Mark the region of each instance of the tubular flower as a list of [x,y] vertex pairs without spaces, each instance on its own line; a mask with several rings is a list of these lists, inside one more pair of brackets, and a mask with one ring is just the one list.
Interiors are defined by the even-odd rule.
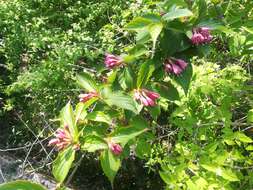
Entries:
[[139,100],[144,106],[155,106],[156,104],[156,98],[157,100],[160,96],[159,94],[151,91],[149,91],[145,89],[135,89],[134,92],[134,96],[135,100]]
[[123,63],[123,59],[119,56],[118,56],[111,54],[106,54],[105,60],[104,62],[106,66],[107,67],[111,69],[122,64]]
[[109,142],[108,145],[109,149],[111,150],[113,154],[118,155],[120,155],[121,154],[123,150],[121,146],[118,144],[111,142]]
[[56,146],[58,150],[61,150],[69,146],[72,142],[72,138],[70,134],[69,127],[66,125],[65,124],[64,129],[60,128],[62,129],[57,129],[55,133],[55,138],[54,138],[50,140],[48,145],[51,146]]
[[184,60],[180,59],[176,59],[174,60],[170,59],[166,59],[165,62],[165,71],[169,73],[174,73],[172,74],[178,75],[180,74],[186,69],[187,65],[187,64]]
[[211,34],[210,33],[210,29],[207,27],[201,27],[199,28],[193,29],[193,35],[191,39],[191,40],[194,45],[198,45],[206,43],[209,43],[212,39],[213,38]]
[[97,92],[95,91],[90,91],[92,92],[81,94],[79,96],[80,102],[84,102],[83,103],[88,101],[89,100],[94,97],[98,97],[99,96]]

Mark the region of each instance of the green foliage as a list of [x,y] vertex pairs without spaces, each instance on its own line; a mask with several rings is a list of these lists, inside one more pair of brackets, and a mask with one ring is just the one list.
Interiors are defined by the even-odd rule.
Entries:
[[15,190],[13,189],[20,190],[31,190],[29,189],[38,190],[45,190],[45,188],[38,184],[33,183],[28,181],[23,181],[19,180],[17,181],[11,182],[0,185],[0,189],[3,190]]
[[120,158],[114,155],[113,154],[111,151],[106,150],[105,152],[104,150],[100,157],[101,165],[104,172],[110,181],[113,187],[113,182],[118,170],[119,170],[121,164],[120,159]]
[[64,181],[67,176],[68,173],[75,158],[75,152],[71,146],[59,153],[54,163],[53,170],[53,174],[56,180],[61,183]]

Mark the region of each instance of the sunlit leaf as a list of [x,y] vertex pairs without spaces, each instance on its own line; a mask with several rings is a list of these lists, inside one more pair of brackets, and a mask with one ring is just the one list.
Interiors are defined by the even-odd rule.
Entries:
[[98,150],[107,149],[108,147],[107,143],[101,138],[98,136],[92,135],[88,135],[90,136],[86,136],[83,140],[81,144],[81,149],[89,152],[94,152]]
[[18,181],[8,182],[10,183],[5,183],[0,185],[0,190],[46,190],[46,188],[38,184],[28,181],[20,180],[16,180]]
[[106,150],[102,152],[100,158],[100,162],[103,170],[106,176],[107,176],[113,186],[113,182],[118,170],[119,170],[121,163],[119,156],[114,156],[110,150]]
[[72,146],[69,146],[69,147],[60,152],[57,157],[53,164],[53,174],[56,180],[61,183],[64,181],[67,176],[73,162],[75,158],[75,151],[74,151]]

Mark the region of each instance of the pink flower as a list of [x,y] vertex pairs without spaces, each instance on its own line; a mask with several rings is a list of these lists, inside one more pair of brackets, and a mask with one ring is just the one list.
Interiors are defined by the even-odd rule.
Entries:
[[141,102],[144,106],[155,106],[156,104],[156,98],[157,100],[160,96],[159,94],[145,89],[135,89],[134,92],[134,96],[135,100],[137,100]]
[[201,27],[199,28],[199,32],[204,38],[204,43],[207,43],[211,41],[212,39],[212,37],[210,33],[210,29],[207,27]]
[[168,59],[165,60],[165,71],[169,73],[176,74],[174,75],[179,75],[186,69],[187,65],[187,64],[184,60],[180,59],[173,59],[173,60],[168,58]]
[[79,96],[80,102],[86,102],[92,98],[94,97],[98,97],[99,96],[97,92],[95,91],[90,91],[92,92],[81,94]]
[[56,146],[58,150],[61,150],[69,146],[72,142],[72,138],[70,134],[69,127],[66,125],[65,124],[64,129],[60,128],[62,129],[57,129],[55,133],[55,138],[54,138],[50,140],[48,145],[51,146]]
[[109,142],[108,145],[109,149],[111,150],[113,154],[118,155],[120,155],[121,154],[123,150],[121,146],[118,144],[111,142]]
[[207,27],[198,27],[200,28],[193,29],[193,35],[191,39],[192,43],[196,45],[199,45],[205,43],[209,43],[212,39],[213,38],[211,34],[210,33],[210,29]]
[[204,42],[204,37],[199,33],[194,33],[191,39],[191,40],[194,45],[198,45]]
[[123,63],[123,59],[119,56],[116,56],[112,54],[106,54],[105,60],[104,62],[106,66],[107,67],[111,69],[122,64]]

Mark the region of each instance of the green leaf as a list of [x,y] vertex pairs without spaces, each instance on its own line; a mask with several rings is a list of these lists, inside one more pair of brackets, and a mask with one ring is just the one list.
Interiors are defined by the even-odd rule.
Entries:
[[72,106],[71,105],[69,101],[68,104],[63,108],[61,112],[61,116],[63,123],[63,125],[66,125],[67,124],[69,128],[70,132],[72,136],[75,141],[78,139],[78,130],[76,125],[75,124],[75,119]]
[[194,6],[197,8],[195,9],[197,13],[195,15],[197,14],[198,16],[196,23],[197,22],[198,22],[205,19],[206,14],[207,10],[207,7],[206,0],[199,0],[195,1],[193,6]]
[[120,157],[113,155],[111,151],[107,150],[106,150],[104,151],[103,151],[100,157],[100,162],[103,170],[106,176],[107,176],[113,186],[113,182],[118,170],[119,170],[121,164]]
[[77,75],[77,81],[79,85],[87,91],[89,92],[92,91],[96,91],[98,90],[98,86],[97,86],[95,81],[90,75],[86,73],[82,73],[82,74]]
[[90,120],[100,122],[104,122],[110,124],[112,123],[112,118],[108,115],[101,111],[94,111],[90,113],[86,116],[87,121],[88,120]]
[[153,47],[152,49],[154,55],[156,44],[156,42],[163,28],[163,24],[161,23],[154,23],[156,24],[151,24],[148,28],[148,30],[151,36],[153,43]]
[[193,69],[191,64],[189,63],[188,65],[181,75],[177,76],[174,77],[174,79],[183,89],[186,95],[188,92],[188,88],[189,90],[191,80],[193,73]]
[[111,138],[113,142],[122,144],[122,146],[123,146],[130,140],[141,134],[146,131],[147,131],[146,127],[145,129],[136,128],[132,126],[129,127],[118,127],[117,130],[116,129],[114,133],[113,133]]
[[130,126],[126,127],[120,127],[116,128],[116,129],[111,136],[111,140],[116,143],[120,143],[123,147],[128,143],[128,141],[132,139],[146,131],[147,131],[148,124],[144,121],[141,119],[137,117],[137,118],[133,120],[130,124]]
[[161,5],[161,9],[162,8],[166,7],[168,9],[175,5],[180,6],[187,6],[187,5],[184,0],[168,0],[164,1]]
[[136,38],[137,44],[143,44],[149,41],[151,38],[149,31],[145,28],[145,29],[138,31],[138,34],[137,32]]
[[221,176],[225,179],[229,181],[240,181],[236,175],[236,174],[231,171],[233,170],[227,169],[222,169]]
[[113,105],[123,109],[129,110],[135,113],[139,113],[138,112],[137,108],[136,103],[132,97],[128,95],[127,95],[120,91],[116,92],[112,92],[110,88],[105,87],[101,92],[101,95],[103,99],[108,105],[113,106]]
[[152,61],[148,61],[143,64],[142,64],[138,73],[137,82],[137,88],[139,88],[143,86],[147,83],[155,69],[155,67]]
[[94,152],[98,150],[107,149],[108,147],[107,143],[100,137],[95,135],[89,135],[84,138],[82,143],[81,144],[81,149],[84,150],[88,151],[89,152]]
[[253,123],[253,109],[249,110],[249,111],[247,115],[247,122],[249,123]]
[[156,106],[148,107],[147,108],[148,110],[151,115],[154,119],[158,119],[156,118],[160,115],[161,111],[160,105],[154,105]]
[[148,53],[149,50],[142,44],[138,44],[136,45],[130,49],[129,48],[128,52],[132,57],[137,58]]
[[205,164],[201,164],[202,167],[207,170],[212,172],[217,173],[217,171],[218,167],[216,165],[208,163],[208,165],[206,162]]
[[81,120],[85,119],[85,118],[87,114],[87,113],[86,109],[98,99],[95,97],[93,98],[92,98],[86,102],[85,103],[81,102],[80,102],[76,105],[75,114],[75,123],[76,125],[79,119]]
[[235,139],[245,143],[252,143],[253,141],[250,137],[246,136],[245,134],[240,132],[236,132],[234,135]]
[[123,71],[119,77],[119,83],[124,90],[128,89],[132,89],[134,85],[134,81],[133,76],[134,74],[132,70],[128,67],[125,67]]
[[138,140],[135,151],[137,156],[142,159],[143,159],[149,156],[151,152],[151,147],[150,142],[149,144],[146,140],[142,139],[139,139],[141,140]]
[[179,100],[179,94],[176,88],[169,82],[154,82],[156,83],[152,83],[152,87],[160,94],[160,96],[168,100],[172,101]]
[[175,9],[173,10],[172,10],[166,14],[165,15],[164,14],[162,18],[167,21],[177,19],[175,18],[188,17],[193,15],[191,11],[187,9]]
[[64,181],[70,169],[75,157],[75,151],[74,151],[72,146],[69,146],[69,147],[60,152],[57,157],[55,161],[54,160],[53,169],[53,174],[56,180],[61,183]]
[[169,185],[171,184],[171,180],[169,174],[167,172],[159,171],[160,176],[165,183]]
[[46,188],[40,185],[29,181],[21,180],[16,180],[18,181],[8,182],[10,183],[5,183],[0,185],[0,190],[46,190]]
[[163,34],[160,41],[161,47],[164,53],[163,53],[165,57],[169,56],[173,56],[176,52],[181,52],[186,50],[191,47],[191,45],[187,36],[183,33],[182,33],[167,29],[168,30],[164,30]]
[[136,18],[129,23],[127,24],[126,29],[129,30],[140,30],[146,27],[153,22],[152,21],[152,20],[142,17],[138,17]]
[[117,77],[117,74],[118,70],[110,70],[112,71],[108,74],[107,81],[108,84],[113,84],[113,83]]

